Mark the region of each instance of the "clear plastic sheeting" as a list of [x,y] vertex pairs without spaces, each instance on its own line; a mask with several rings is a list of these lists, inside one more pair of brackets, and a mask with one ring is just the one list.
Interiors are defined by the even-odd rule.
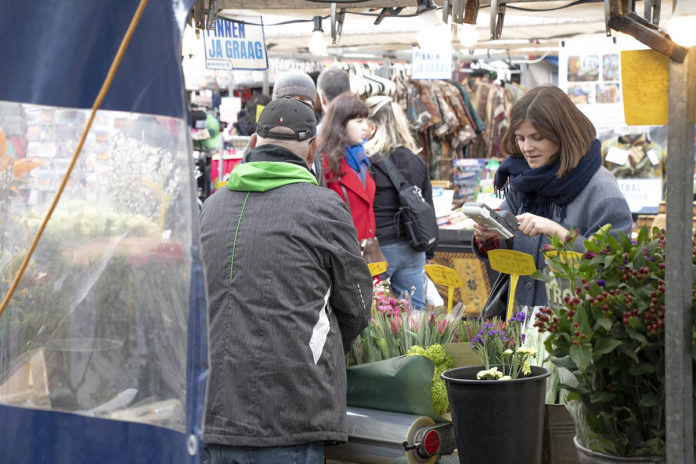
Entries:
[[[190,149],[186,121],[168,117],[99,111],[69,182],[0,321],[0,404],[56,410],[150,424],[185,431],[187,329],[191,260],[190,251],[194,198]],[[4,298],[56,193],[89,116],[89,111],[0,102],[0,298]]]

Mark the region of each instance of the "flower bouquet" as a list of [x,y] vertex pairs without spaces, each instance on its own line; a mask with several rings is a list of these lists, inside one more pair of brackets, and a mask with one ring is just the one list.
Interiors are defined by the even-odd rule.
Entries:
[[[487,322],[471,342],[473,348],[480,356],[484,369],[477,374],[477,379],[496,380],[509,380],[531,375],[530,358],[536,357],[536,349],[524,346],[525,338],[523,327],[526,316],[524,312],[520,312],[509,320],[506,324],[502,324],[497,327],[493,322]],[[500,371],[496,365],[502,366]]]
[[461,319],[447,317],[446,311],[442,308],[434,312],[416,311],[411,310],[410,294],[406,293],[396,298],[389,293],[389,280],[383,280],[375,285],[372,304],[372,316],[368,327],[359,335],[347,357],[348,366],[381,360],[406,355],[411,347],[415,345],[426,348],[434,344],[446,344],[457,340],[457,336],[460,332]]
[[445,386],[439,374],[453,366],[453,359],[441,346],[456,340],[460,330],[461,318],[449,318],[443,309],[435,312],[415,311],[411,309],[410,295],[406,293],[397,298],[390,294],[389,283],[386,279],[374,287],[371,320],[367,328],[358,336],[346,358],[348,369],[348,405],[437,417],[448,410],[449,406]]
[[[547,286],[560,283],[562,296],[538,314],[535,326],[548,335],[545,343],[554,364],[571,372],[575,381],[562,386],[570,391],[568,399],[575,408],[570,408],[576,424],[577,437],[583,445],[599,453],[618,456],[661,456],[665,454],[665,339],[664,332],[665,296],[665,235],[663,230],[653,229],[651,234],[644,226],[635,240],[620,232],[615,237],[607,229],[601,230],[585,242],[586,252],[579,257],[572,250],[575,231],[564,242],[555,236],[547,250],[547,272],[537,272],[533,277],[546,281]],[[696,294],[696,283],[691,294]]]

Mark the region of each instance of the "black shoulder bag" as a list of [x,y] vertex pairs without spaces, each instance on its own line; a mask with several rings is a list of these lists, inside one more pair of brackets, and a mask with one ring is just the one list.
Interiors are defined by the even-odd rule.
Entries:
[[400,206],[399,211],[393,216],[397,232],[397,236],[401,236],[402,223],[409,242],[415,251],[427,251],[432,249],[437,245],[438,237],[438,228],[434,208],[426,202],[419,187],[408,184],[392,161],[387,157],[383,157],[378,161],[378,165],[387,175],[399,194]]

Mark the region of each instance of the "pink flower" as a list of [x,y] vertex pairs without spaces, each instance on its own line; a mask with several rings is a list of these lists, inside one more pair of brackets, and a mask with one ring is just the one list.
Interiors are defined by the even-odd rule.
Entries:
[[392,333],[394,336],[398,336],[400,332],[401,327],[401,319],[395,318],[390,318],[389,321],[391,328]]

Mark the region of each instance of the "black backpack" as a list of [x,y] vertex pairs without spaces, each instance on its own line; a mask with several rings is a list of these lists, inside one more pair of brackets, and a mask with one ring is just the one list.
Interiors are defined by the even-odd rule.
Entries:
[[433,207],[426,202],[419,187],[409,185],[400,173],[392,161],[386,156],[379,160],[377,165],[385,172],[399,193],[400,205],[399,211],[395,214],[394,219],[398,237],[402,236],[401,225],[405,227],[405,234],[411,246],[417,251],[428,251],[434,249],[438,241],[438,228]]

